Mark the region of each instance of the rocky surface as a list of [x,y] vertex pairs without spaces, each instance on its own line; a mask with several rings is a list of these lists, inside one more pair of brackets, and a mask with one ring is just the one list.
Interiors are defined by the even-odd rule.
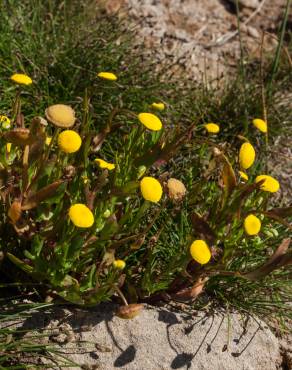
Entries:
[[[218,313],[194,312],[190,313],[163,308],[146,307],[139,316],[131,320],[123,320],[113,315],[114,307],[108,304],[104,304],[91,311],[59,309],[49,310],[44,313],[37,313],[20,325],[20,328],[31,329],[48,335],[51,343],[57,346],[59,351],[84,369],[96,369],[111,370],[117,368],[132,370],[161,370],[178,369],[215,370],[275,370],[280,368],[282,361],[279,342],[264,322],[250,316],[243,316],[237,313]],[[48,365],[48,359],[41,362]]]
[[[201,80],[203,75],[207,75],[210,80],[223,76],[225,72],[235,67],[238,62],[240,55],[239,39],[237,29],[236,8],[233,0],[118,0],[107,0],[107,13],[114,13],[123,8],[129,23],[134,24],[138,32],[137,43],[145,45],[145,55],[150,55],[158,69],[161,63],[166,61],[170,65],[168,73],[170,75],[180,72],[186,73],[194,79]],[[252,55],[256,57],[260,57],[260,48],[263,30],[265,31],[264,46],[265,51],[274,49],[277,45],[277,39],[275,34],[280,24],[283,14],[286,0],[239,0],[242,37],[245,49]]]

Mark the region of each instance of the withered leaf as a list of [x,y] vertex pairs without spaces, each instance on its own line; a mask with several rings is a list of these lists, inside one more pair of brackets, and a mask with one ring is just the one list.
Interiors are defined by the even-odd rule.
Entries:
[[222,167],[221,174],[222,172],[222,178],[226,192],[226,196],[230,195],[236,186],[237,182],[236,181],[236,177],[232,166],[227,157],[220,151],[216,148],[215,147],[214,152],[215,158],[217,162],[221,163]]
[[98,152],[101,148],[102,145],[105,140],[107,134],[104,132],[102,132],[93,137],[92,142],[92,151],[94,152]]
[[292,215],[292,206],[288,207],[278,208],[275,208],[268,210],[268,213],[271,213],[278,216],[283,218],[287,217],[291,217]]
[[37,205],[43,201],[48,199],[56,195],[56,192],[60,185],[64,183],[64,181],[63,180],[59,180],[41,189],[34,194],[28,196],[24,201],[22,205],[22,210],[29,210],[36,207]]
[[195,231],[200,234],[203,234],[204,238],[210,243],[213,244],[216,238],[216,234],[215,233],[209,225],[204,219],[204,218],[200,216],[195,212],[191,215],[191,217],[192,225]]
[[137,316],[142,310],[144,306],[143,304],[128,304],[130,305],[126,305],[119,307],[116,313],[117,316],[123,319],[131,319]]
[[113,249],[108,249],[105,253],[104,255],[100,266],[109,266],[114,262],[115,258],[115,250]]
[[172,299],[174,299],[183,302],[196,299],[202,292],[205,284],[207,282],[208,278],[206,277],[204,278],[199,278],[192,287],[188,288],[185,288],[176,293],[171,295]]
[[8,211],[8,215],[14,225],[19,219],[20,219],[22,211],[21,206],[21,202],[17,200],[14,200],[14,201],[11,205]]
[[32,144],[35,140],[35,137],[30,134],[30,130],[25,128],[17,128],[10,131],[6,132],[3,136],[5,140],[15,145],[20,146],[24,146]]
[[273,271],[282,267],[292,264],[292,251],[287,252],[290,244],[291,239],[290,238],[284,239],[280,245],[275,252],[266,263],[255,270],[241,275],[250,280],[256,280],[260,279],[264,277]]
[[236,179],[233,168],[229,162],[225,162],[222,168],[222,175],[223,181],[226,191],[227,196],[230,195],[236,186]]

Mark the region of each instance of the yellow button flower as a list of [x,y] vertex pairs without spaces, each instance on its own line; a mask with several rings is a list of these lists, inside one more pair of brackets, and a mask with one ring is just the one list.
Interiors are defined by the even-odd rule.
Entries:
[[151,107],[157,110],[162,111],[165,109],[165,104],[161,102],[159,103],[154,102],[154,103],[151,104]]
[[260,175],[256,177],[255,182],[257,183],[261,181],[261,180],[265,180],[261,186],[260,187],[262,190],[273,193],[278,191],[280,187],[280,185],[278,181],[272,177],[268,175]]
[[145,177],[141,180],[140,184],[140,188],[142,195],[144,199],[155,203],[160,201],[159,200],[161,199],[162,195],[162,187],[158,180],[152,177]]
[[239,171],[240,178],[246,181],[248,181],[248,179],[249,179],[247,174],[245,172],[241,171]]
[[45,144],[49,146],[52,140],[52,137],[47,136],[45,142]]
[[239,161],[240,165],[243,169],[247,169],[252,166],[253,162],[254,164],[255,156],[255,151],[253,147],[250,143],[243,143],[241,146],[239,153]]
[[32,84],[32,79],[28,76],[24,74],[14,74],[11,76],[11,80],[18,84],[21,84],[28,85]]
[[89,228],[93,225],[94,221],[94,217],[91,211],[86,205],[82,204],[75,204],[70,207],[69,212],[69,217],[70,219],[76,227],[85,228]]
[[265,133],[267,133],[267,124],[264,120],[260,119],[254,119],[253,121],[253,125],[262,132]]
[[6,150],[8,154],[9,152],[10,154],[11,150],[12,143],[7,143],[6,146]]
[[117,76],[113,73],[109,72],[99,72],[97,76],[101,78],[106,80],[115,81],[117,80]]
[[203,265],[204,264],[208,263],[211,258],[211,252],[208,246],[204,240],[196,240],[191,244],[190,249],[190,253],[193,259],[197,262]]
[[58,140],[58,144],[60,148],[60,149],[66,153],[73,153],[79,150],[82,142],[81,138],[78,133],[72,130],[65,130],[59,134]]
[[114,262],[113,260],[113,265],[116,269],[121,270],[123,270],[125,268],[126,264],[124,260],[115,260]]
[[160,119],[155,115],[151,113],[139,113],[138,116],[139,121],[147,128],[153,131],[157,131],[161,130],[162,126],[162,123]]
[[115,169],[115,164],[109,163],[103,160],[104,159],[97,158],[96,160],[95,158],[95,162],[99,165],[100,168],[105,169],[111,170]]
[[220,128],[218,124],[212,123],[207,123],[209,124],[205,124],[204,126],[207,131],[207,132],[216,134],[217,133],[220,131]]
[[244,221],[244,228],[246,233],[251,236],[256,235],[258,234],[261,228],[261,222],[259,219],[259,218],[252,214],[251,214],[247,216]]
[[0,122],[3,128],[5,129],[9,129],[11,127],[11,123],[10,119],[6,116],[4,115],[0,115]]

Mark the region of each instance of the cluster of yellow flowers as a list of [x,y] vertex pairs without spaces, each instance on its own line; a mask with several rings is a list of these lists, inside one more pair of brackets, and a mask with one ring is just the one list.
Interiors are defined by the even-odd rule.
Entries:
[[[69,154],[77,152],[80,148],[82,144],[82,140],[79,134],[75,131],[70,129],[74,124],[76,119],[74,110],[69,106],[61,104],[57,104],[50,107],[46,110],[46,116],[49,121],[59,128],[66,128],[58,135],[58,147],[64,152]],[[77,203],[71,206],[69,210],[69,218],[76,227],[83,228],[89,228],[93,226],[94,222],[94,216],[91,210],[84,204]],[[153,177],[145,176],[140,180],[140,190],[142,195],[145,200],[155,203],[159,202],[163,194],[163,190],[159,181]],[[247,170],[253,165],[256,155],[255,149],[248,141],[241,145],[239,152],[240,176],[243,180],[248,181],[248,175],[242,170]],[[211,250],[204,240],[194,240],[190,247],[190,254],[194,260],[203,265],[209,262],[212,256]],[[138,114],[138,119],[143,126],[152,131],[160,131],[163,127],[160,119],[155,114],[143,112]],[[260,175],[255,178],[255,183],[262,182],[260,187],[263,191],[272,192],[278,191],[280,182],[268,175]],[[252,236],[259,234],[261,227],[261,221],[254,214],[249,214],[244,220],[244,228],[247,234]],[[11,80],[18,84],[29,85],[33,82],[31,78],[24,74],[15,74],[11,76]],[[101,169],[105,169],[110,171],[115,169],[116,165],[98,157],[95,161]],[[257,129],[266,134],[268,130],[267,123],[261,119],[257,118],[253,120],[253,124]],[[117,76],[111,72],[100,72],[96,75],[102,79],[110,81],[117,81]],[[208,123],[204,125],[207,132],[211,134],[217,134],[220,130],[220,126],[215,123]],[[124,269],[126,265],[125,261],[116,259],[113,263],[113,267],[118,270]],[[161,102],[154,102],[149,106],[156,110],[163,111],[165,108],[165,104]],[[10,120],[5,116],[0,116],[0,122],[4,128],[10,128]],[[185,188],[179,184],[180,192],[185,194]],[[50,145],[52,138],[47,136],[46,144]],[[172,179],[176,186],[178,186],[178,180]],[[8,153],[11,148],[11,143],[8,151],[8,142],[7,149]],[[139,178],[143,176],[144,171]]]
[[[248,175],[243,170],[246,170],[252,166],[255,160],[256,154],[254,147],[248,142],[246,142],[241,145],[239,153],[239,162],[241,169],[238,173],[243,180],[248,181]],[[204,240],[195,240],[190,247],[190,253],[193,259],[199,263],[204,264],[208,263],[211,258],[211,252],[208,246]],[[280,186],[278,181],[269,175],[260,175],[255,178],[255,183],[262,182],[260,188],[264,191],[273,193],[278,191]],[[249,214],[244,220],[244,228],[247,235],[253,236],[258,234],[261,229],[261,222],[259,218],[253,214]],[[264,120],[257,118],[252,121],[252,123],[257,129],[266,134],[268,130],[267,124]],[[218,124],[213,123],[209,123],[204,125],[208,133],[215,134],[219,132],[220,128]]]

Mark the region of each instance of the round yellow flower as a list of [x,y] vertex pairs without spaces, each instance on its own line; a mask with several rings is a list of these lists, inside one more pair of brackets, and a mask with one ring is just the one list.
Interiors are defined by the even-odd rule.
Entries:
[[261,228],[261,222],[258,217],[257,217],[252,214],[251,214],[247,216],[244,221],[244,226],[245,232],[249,235],[253,236],[258,234]]
[[160,201],[159,200],[161,199],[162,195],[162,187],[158,180],[152,177],[145,177],[141,180],[140,184],[140,188],[142,195],[144,199],[155,203]]
[[91,211],[86,205],[82,204],[75,204],[70,207],[69,212],[69,217],[70,219],[76,227],[85,228],[89,228],[93,225],[94,221],[94,217],[92,212]]
[[278,191],[280,187],[280,185],[278,181],[272,177],[268,175],[260,175],[256,177],[255,182],[257,183],[261,181],[261,180],[265,180],[261,186],[260,187],[262,190],[273,193]]
[[18,84],[21,84],[28,85],[32,84],[32,79],[28,76],[24,74],[14,74],[11,76],[11,80]]
[[253,125],[262,132],[265,133],[267,133],[267,124],[264,120],[260,119],[254,119],[253,121]]
[[155,115],[151,113],[139,113],[138,116],[139,121],[147,128],[153,131],[157,131],[161,130],[162,126],[162,123],[160,119]]
[[250,143],[243,143],[241,146],[239,153],[239,161],[240,165],[243,169],[247,169],[252,166],[253,162],[254,164],[255,156],[255,151],[253,147]]
[[5,129],[9,129],[11,127],[11,123],[10,119],[6,116],[4,115],[0,115],[0,123],[1,123],[3,128]]
[[126,264],[124,260],[115,260],[114,262],[113,260],[113,265],[116,269],[121,270],[123,270],[125,268]]
[[220,131],[220,128],[218,124],[212,123],[207,123],[209,124],[205,124],[204,126],[207,131],[207,132],[216,134],[217,133]]
[[111,170],[115,169],[115,164],[109,163],[103,160],[103,159],[97,158],[99,159],[95,159],[95,161],[99,166],[100,168],[105,169]]
[[151,104],[151,107],[157,110],[162,111],[165,109],[165,104],[161,102],[159,103],[154,102],[154,103]]
[[117,76],[113,73],[109,72],[99,72],[97,76],[103,79],[109,80],[111,81],[115,81],[117,80]]
[[249,179],[247,174],[245,172],[241,171],[239,171],[240,178],[246,181],[248,181],[248,179]]
[[65,130],[59,134],[58,140],[58,144],[60,148],[60,149],[66,153],[73,153],[79,150],[82,142],[81,138],[78,133],[72,130]]
[[197,262],[203,265],[204,264],[208,263],[211,258],[211,252],[208,246],[204,240],[196,240],[191,244],[190,249],[190,253],[193,259]]

